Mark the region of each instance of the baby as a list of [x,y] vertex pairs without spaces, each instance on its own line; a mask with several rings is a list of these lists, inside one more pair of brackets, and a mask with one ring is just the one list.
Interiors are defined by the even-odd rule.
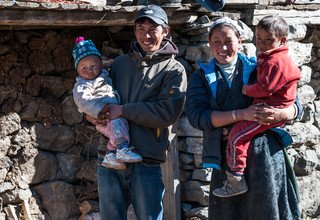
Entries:
[[[101,54],[91,40],[86,40],[82,37],[77,37],[72,53],[75,67],[78,74],[73,90],[74,101],[78,107],[79,111],[89,115],[95,118],[101,119],[105,118],[106,112],[103,112],[103,109],[106,104],[119,104],[120,98],[117,92],[112,88],[112,81],[107,70],[103,69]],[[134,147],[129,147],[129,130],[127,121],[123,118],[118,118],[108,121],[105,126],[96,126],[96,130],[108,137],[109,141],[107,146],[108,150],[101,165],[109,168],[121,170],[126,169],[125,163],[133,163],[142,161],[142,157],[132,151]]]

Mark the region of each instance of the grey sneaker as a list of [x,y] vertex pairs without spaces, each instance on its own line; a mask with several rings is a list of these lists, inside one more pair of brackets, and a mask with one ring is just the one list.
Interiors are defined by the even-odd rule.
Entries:
[[142,161],[142,157],[139,155],[133,152],[133,147],[129,147],[129,148],[118,149],[116,153],[116,159],[121,162],[132,163],[138,162]]
[[227,180],[224,182],[224,186],[220,188],[216,189],[212,192],[213,194],[214,195],[218,197],[230,197],[241,194],[247,192],[248,188],[246,181],[244,176],[237,176],[232,174],[228,172],[226,172],[227,176]]
[[101,166],[103,166],[109,168],[118,170],[122,170],[126,169],[126,167],[125,163],[121,162],[119,162],[116,158],[115,154],[111,152],[107,154],[106,154],[103,161],[102,160]]

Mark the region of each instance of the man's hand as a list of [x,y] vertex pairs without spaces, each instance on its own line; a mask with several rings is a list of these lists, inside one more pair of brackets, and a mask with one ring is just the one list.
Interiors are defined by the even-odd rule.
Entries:
[[104,115],[103,113],[105,119],[108,120],[110,120],[121,117],[123,112],[123,105],[110,104],[106,104],[102,110],[100,111],[104,113]]

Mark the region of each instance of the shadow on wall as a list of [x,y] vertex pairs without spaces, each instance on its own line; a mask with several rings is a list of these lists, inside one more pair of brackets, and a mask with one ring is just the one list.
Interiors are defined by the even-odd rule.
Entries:
[[91,206],[89,211],[94,212],[98,211],[98,204],[97,185],[95,173],[96,167],[97,146],[99,142],[99,134],[86,128],[82,123],[82,118],[73,101],[72,90],[76,75],[73,65],[71,53],[75,36],[81,35],[94,40],[97,44],[102,46],[103,39],[108,39],[109,36],[105,29],[73,29],[69,30],[5,31],[0,31],[0,134],[0,187],[0,217],[14,219],[78,219],[82,213],[78,206],[85,201],[89,202]]

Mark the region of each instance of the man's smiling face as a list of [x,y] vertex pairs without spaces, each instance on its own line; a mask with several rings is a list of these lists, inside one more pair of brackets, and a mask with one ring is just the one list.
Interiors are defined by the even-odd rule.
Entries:
[[138,42],[142,50],[146,52],[154,52],[158,50],[163,39],[164,38],[166,37],[168,33],[168,29],[165,29],[160,25],[153,22],[146,18],[143,22],[139,23],[139,22],[135,24],[135,35]]

